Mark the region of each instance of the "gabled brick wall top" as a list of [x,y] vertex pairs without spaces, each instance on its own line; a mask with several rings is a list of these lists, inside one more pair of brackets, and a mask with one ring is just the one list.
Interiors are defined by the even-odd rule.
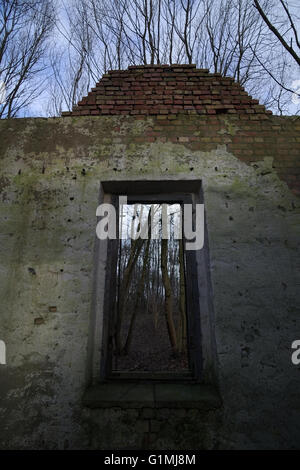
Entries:
[[219,74],[211,74],[205,69],[196,69],[196,65],[156,65],[154,66],[133,66],[124,71],[110,71],[104,75],[96,87],[73,108],[72,112],[63,112],[62,116],[97,115],[143,115],[176,114],[260,114],[262,119],[271,113],[245,92],[243,88],[231,78],[223,77]]

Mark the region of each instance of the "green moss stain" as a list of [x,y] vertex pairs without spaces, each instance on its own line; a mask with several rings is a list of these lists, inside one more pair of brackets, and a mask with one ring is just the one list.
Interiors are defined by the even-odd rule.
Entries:
[[221,122],[223,122],[223,126],[224,126],[218,133],[222,135],[225,134],[227,134],[231,136],[235,136],[239,130],[239,128],[236,124],[236,121],[232,121],[226,117],[224,115],[221,119]]

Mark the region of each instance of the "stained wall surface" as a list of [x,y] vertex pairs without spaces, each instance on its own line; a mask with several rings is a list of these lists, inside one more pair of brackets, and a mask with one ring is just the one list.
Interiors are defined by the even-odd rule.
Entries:
[[[300,338],[299,271],[300,210],[299,193],[300,120],[261,114],[245,114],[243,120],[240,114],[222,115],[71,116],[53,119],[20,119],[0,121],[0,179],[1,255],[0,284],[1,294],[0,337],[7,345],[7,365],[0,365],[0,449],[55,449],[74,448],[125,449],[144,448],[165,449],[218,448],[300,448],[300,422],[299,367],[291,363],[291,342]],[[217,356],[217,375],[215,385],[222,399],[222,406],[215,409],[174,409],[171,404],[159,410],[148,408],[126,410],[121,408],[92,409],[83,405],[82,400],[87,384],[87,349],[92,299],[96,216],[101,181],[118,180],[166,180],[182,180],[197,179],[202,181],[208,234],[209,262],[213,295],[213,322]]]

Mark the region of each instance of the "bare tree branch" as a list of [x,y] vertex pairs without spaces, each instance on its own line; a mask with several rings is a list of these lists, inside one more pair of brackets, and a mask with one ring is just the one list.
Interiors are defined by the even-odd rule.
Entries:
[[[278,39],[283,46],[300,66],[300,56],[298,55],[293,47],[288,45],[283,36],[279,31],[271,22],[261,7],[258,1],[259,0],[254,0],[254,3],[256,8],[260,14],[267,26]],[[299,43],[297,33],[297,31],[295,35],[298,47],[299,47]],[[283,1],[281,0],[280,0],[281,4],[283,4],[286,11],[288,11],[287,7],[285,6]],[[293,23],[291,20],[291,25],[294,30],[294,23]],[[290,19],[290,13],[288,16],[289,16]]]

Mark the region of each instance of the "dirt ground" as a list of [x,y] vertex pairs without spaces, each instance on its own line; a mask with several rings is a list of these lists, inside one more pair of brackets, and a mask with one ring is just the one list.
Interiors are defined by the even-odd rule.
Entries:
[[[172,351],[168,334],[165,316],[163,312],[160,313],[156,327],[155,329],[153,315],[146,311],[143,312],[139,311],[136,317],[136,321],[130,350],[128,355],[116,357],[114,357],[114,370],[131,371],[185,371],[189,370],[187,353],[186,348],[182,354],[175,356]],[[124,345],[129,324],[131,312],[126,313],[122,330],[122,340]],[[174,314],[174,319],[176,323],[178,315]]]

